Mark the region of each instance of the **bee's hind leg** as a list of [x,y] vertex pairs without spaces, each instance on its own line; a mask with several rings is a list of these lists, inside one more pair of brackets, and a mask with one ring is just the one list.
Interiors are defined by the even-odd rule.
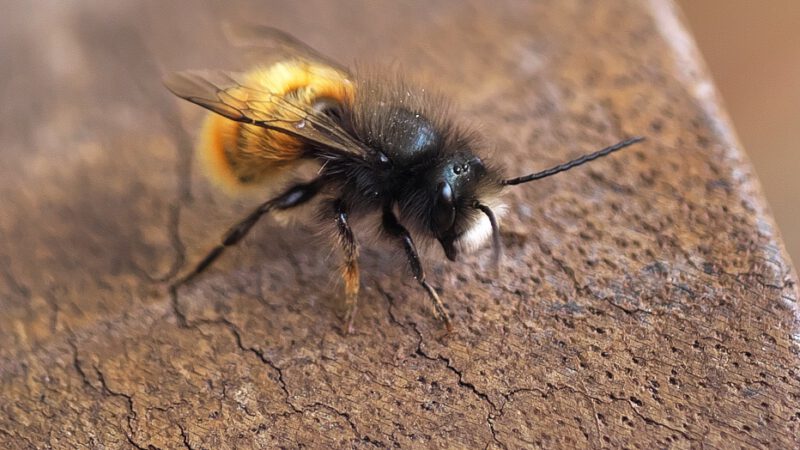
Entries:
[[265,202],[251,212],[248,216],[232,227],[228,231],[222,238],[222,242],[212,250],[197,264],[193,270],[173,283],[173,288],[187,283],[210,266],[224,251],[228,247],[235,245],[243,239],[263,215],[273,210],[286,210],[301,205],[312,199],[319,191],[323,183],[319,178],[309,182],[295,185],[288,189],[282,194]]
[[344,261],[341,269],[345,287],[345,300],[347,311],[345,317],[345,327],[348,334],[353,332],[353,323],[357,307],[357,303],[360,284],[360,278],[358,264],[358,246],[351,228],[348,221],[348,214],[347,209],[341,200],[337,200],[334,205],[336,215],[337,233],[339,242],[344,254]]

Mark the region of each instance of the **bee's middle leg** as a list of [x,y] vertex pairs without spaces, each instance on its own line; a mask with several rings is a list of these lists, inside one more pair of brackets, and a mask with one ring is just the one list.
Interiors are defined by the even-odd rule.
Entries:
[[347,333],[353,333],[353,323],[357,307],[357,303],[360,284],[360,277],[358,265],[358,246],[349,223],[348,210],[341,200],[337,200],[334,205],[336,217],[337,231],[339,243],[343,251],[344,258],[341,271],[345,286],[345,300],[347,311],[345,317],[345,325]]

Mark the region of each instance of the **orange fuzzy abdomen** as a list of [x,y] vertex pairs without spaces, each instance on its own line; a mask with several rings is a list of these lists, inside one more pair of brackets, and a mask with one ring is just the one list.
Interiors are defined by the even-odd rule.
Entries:
[[[280,132],[249,124],[237,122],[211,112],[206,119],[198,149],[200,158],[210,178],[226,190],[235,191],[251,186],[257,186],[280,181],[291,174],[292,170],[303,157],[303,143],[296,138]],[[354,93],[353,85],[345,73],[332,68],[302,61],[279,62],[269,67],[256,69],[246,74],[244,84],[249,88],[247,92],[255,92],[264,94],[251,94],[249,98],[260,108],[259,115],[292,122],[301,118],[296,111],[289,111],[269,101],[270,95],[286,96],[291,94],[291,102],[303,110],[309,111],[319,99],[333,100],[344,104],[351,103]]]

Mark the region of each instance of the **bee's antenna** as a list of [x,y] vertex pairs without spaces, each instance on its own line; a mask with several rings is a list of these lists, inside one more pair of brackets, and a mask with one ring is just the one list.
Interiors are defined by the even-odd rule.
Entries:
[[503,185],[516,185],[548,177],[573,168],[602,157],[644,140],[644,137],[634,137],[622,141],[613,145],[592,153],[584,155],[576,159],[570,161],[539,172],[520,177],[505,180],[501,181]]
[[493,248],[493,263],[495,267],[499,267],[499,263],[502,256],[502,246],[499,228],[495,215],[491,209],[486,205],[476,202],[475,207],[484,213],[488,218],[490,222],[492,230]]

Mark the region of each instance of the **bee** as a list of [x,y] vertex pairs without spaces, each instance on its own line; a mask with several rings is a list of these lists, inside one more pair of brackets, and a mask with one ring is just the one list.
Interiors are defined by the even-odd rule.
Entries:
[[[317,206],[317,220],[321,223],[335,223],[334,240],[342,255],[341,275],[344,282],[346,331],[352,332],[359,290],[358,240],[350,225],[356,218],[372,215],[379,217],[380,235],[403,248],[412,276],[432,301],[434,314],[451,331],[450,318],[436,290],[429,283],[413,237],[438,241],[447,259],[457,261],[460,254],[473,251],[491,241],[495,262],[499,261],[502,246],[497,212],[503,208],[499,197],[506,188],[555,175],[610,154],[643,140],[637,136],[540,172],[510,179],[484,155],[477,135],[448,116],[441,99],[422,90],[411,89],[403,80],[356,74],[283,31],[263,26],[227,27],[227,33],[234,44],[260,50],[274,60],[243,73],[198,71],[177,72],[165,78],[166,87],[175,95],[210,110],[203,126],[198,153],[217,183],[230,189],[254,186],[282,189],[280,194],[269,199],[229,229],[218,244],[178,284],[184,284],[208,268],[229,247],[238,244],[261,218],[270,213],[290,210],[313,201]],[[306,181],[288,181],[301,164],[311,161],[319,166],[316,176]]]

